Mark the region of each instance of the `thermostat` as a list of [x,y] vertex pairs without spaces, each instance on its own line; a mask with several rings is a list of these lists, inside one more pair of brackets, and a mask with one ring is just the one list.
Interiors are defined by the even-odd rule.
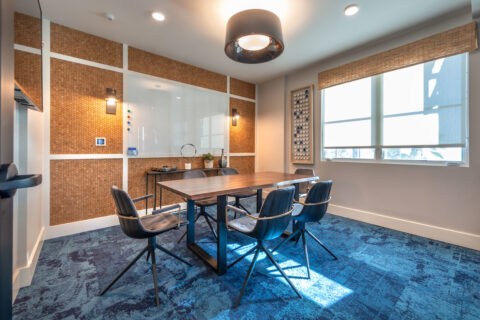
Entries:
[[95,138],[95,145],[98,146],[106,146],[106,138],[102,137],[100,138]]

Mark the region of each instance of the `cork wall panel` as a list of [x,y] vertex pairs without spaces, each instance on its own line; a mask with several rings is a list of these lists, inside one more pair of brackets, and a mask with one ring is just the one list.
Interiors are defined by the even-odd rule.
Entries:
[[239,172],[241,174],[254,173],[255,171],[255,157],[253,156],[230,156],[230,160],[229,167],[236,168]]
[[41,23],[40,19],[27,15],[15,12],[14,17],[14,43],[38,49],[41,49]]
[[256,85],[251,83],[240,80],[234,78],[230,78],[230,93],[236,95],[252,99],[255,99],[256,95]]
[[41,55],[15,50],[14,55],[14,63],[15,79],[18,83],[25,91],[30,98],[41,111],[42,108],[42,87],[41,80],[42,82],[41,63]]
[[200,87],[216,90],[222,92],[226,92],[227,88],[227,76],[190,65],[157,55],[138,49],[129,46],[128,55],[128,66],[130,70],[159,77],[184,83]]
[[233,126],[230,120],[230,153],[255,153],[255,103],[240,99],[230,98],[230,117],[232,114],[232,109],[235,108],[240,115],[240,117],[237,122],[237,126]]
[[51,174],[50,189],[50,225],[56,225],[100,217],[115,214],[115,206],[110,191],[112,185],[122,186],[122,159],[103,159],[99,160],[51,160],[50,165]]
[[[51,120],[50,124],[51,132],[51,154],[121,154],[123,149],[122,116],[122,100],[123,78],[121,73],[106,70],[56,59],[52,58],[51,63]],[[106,113],[106,88],[115,88],[117,92],[117,111],[115,115]],[[95,137],[106,137],[106,147],[95,147]]]
[[74,57],[96,62],[121,68],[123,67],[123,45],[119,43],[89,34],[60,25],[53,23],[51,25],[51,51],[62,54]]
[[[161,167],[165,165],[170,167],[175,166],[180,169],[184,168],[185,159],[179,157],[173,157],[169,158],[129,158],[128,165],[128,189],[129,195],[133,198],[142,196],[147,194],[146,187],[146,171],[149,171],[153,167]],[[183,202],[183,199],[179,196],[167,190],[162,190],[162,205],[164,205]],[[199,157],[197,157],[192,160],[192,169],[199,168],[203,168],[203,160]],[[164,180],[168,180],[183,179],[183,174],[179,173],[177,174],[173,174],[163,175]],[[154,194],[154,179],[151,175],[149,179],[149,187],[148,194]],[[145,200],[136,204],[138,209],[145,209]],[[215,156],[214,163],[214,167],[218,167],[218,158]],[[157,188],[157,199],[159,199],[161,189]],[[207,172],[207,175],[216,175],[216,172]],[[153,202],[149,201],[149,207],[152,207]],[[157,178],[157,182],[161,179]],[[156,206],[159,206],[158,201]]]

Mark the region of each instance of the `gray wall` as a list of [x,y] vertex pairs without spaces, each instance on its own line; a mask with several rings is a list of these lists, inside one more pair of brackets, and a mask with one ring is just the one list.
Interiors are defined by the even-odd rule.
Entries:
[[[480,52],[470,54],[470,167],[451,167],[441,166],[384,164],[320,161],[320,91],[316,90],[314,98],[315,161],[314,168],[321,179],[330,179],[334,180],[333,197],[333,204],[368,212],[473,234],[469,236],[474,243],[471,247],[480,248],[480,91],[475,89],[480,85]],[[276,146],[275,152],[269,149],[269,156],[264,155],[264,149],[259,147],[260,171],[272,165],[264,162],[277,161],[275,167],[281,167],[283,161],[286,171],[294,172],[296,166],[289,164],[289,125],[290,119],[286,110],[291,107],[285,103],[285,97],[291,90],[310,84],[317,86],[317,78],[318,72],[417,40],[436,33],[470,22],[472,17],[463,15],[442,21],[441,25],[435,24],[421,27],[390,38],[381,40],[350,51],[328,60],[319,62],[281,78],[259,85],[259,127],[259,144],[265,146]],[[283,120],[283,132],[276,131],[276,135],[262,135],[266,128],[276,128],[282,125]],[[285,147],[279,145],[283,139]],[[279,160],[282,152],[284,160]]]

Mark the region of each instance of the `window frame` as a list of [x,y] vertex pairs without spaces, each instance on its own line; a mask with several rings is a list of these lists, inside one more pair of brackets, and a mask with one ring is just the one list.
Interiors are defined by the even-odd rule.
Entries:
[[[462,102],[465,106],[466,111],[464,119],[465,125],[466,142],[464,147],[462,147],[462,161],[413,160],[403,159],[402,160],[386,159],[383,158],[383,150],[388,149],[395,148],[394,146],[380,147],[383,133],[383,77],[384,73],[377,75],[371,76],[372,81],[371,94],[372,113],[370,118],[360,118],[327,122],[332,123],[340,122],[344,123],[357,121],[363,119],[371,119],[371,137],[373,147],[364,146],[337,148],[338,149],[358,149],[362,148],[371,149],[375,149],[374,154],[374,159],[342,158],[328,158],[324,156],[324,150],[325,112],[325,89],[320,90],[321,99],[320,108],[320,124],[321,126],[320,131],[321,135],[320,144],[320,158],[321,162],[343,162],[366,163],[396,164],[407,165],[451,166],[462,167],[469,167],[469,72],[469,53],[461,53],[466,56],[462,60],[465,73],[462,79],[462,86],[465,90],[465,95],[462,95]],[[398,148],[410,148],[407,146],[398,146]],[[387,117],[396,117],[394,115]],[[452,106],[444,106],[447,108]]]

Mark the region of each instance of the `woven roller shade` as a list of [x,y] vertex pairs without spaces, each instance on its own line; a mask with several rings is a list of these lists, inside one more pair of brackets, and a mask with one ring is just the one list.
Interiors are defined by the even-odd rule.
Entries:
[[468,24],[401,46],[396,48],[349,63],[338,67],[318,73],[318,86],[319,90],[352,81],[376,75],[414,65],[454,55],[472,51],[478,48],[477,32],[476,21]]

